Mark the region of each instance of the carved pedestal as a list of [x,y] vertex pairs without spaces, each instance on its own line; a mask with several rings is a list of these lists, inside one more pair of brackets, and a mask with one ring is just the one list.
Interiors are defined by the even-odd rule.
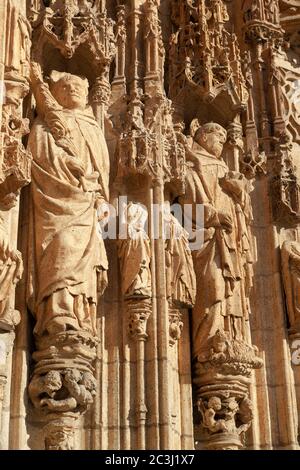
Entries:
[[261,368],[263,361],[256,356],[257,348],[248,345],[244,342],[235,340],[229,340],[226,334],[218,331],[211,341],[212,347],[209,354],[198,357],[194,364],[194,380],[196,399],[196,411],[197,421],[195,438],[199,447],[214,450],[237,450],[243,447],[243,440],[244,434],[250,426],[253,418],[252,402],[249,398],[249,386],[251,382],[251,373],[253,369]]
[[93,374],[94,370],[92,364],[96,356],[96,350],[97,340],[88,333],[82,332],[69,331],[52,336],[37,339],[37,351],[32,355],[36,363],[29,387],[29,395],[33,404],[38,411],[38,418],[44,425],[45,448],[49,450],[70,450],[74,448],[74,435],[78,419],[93,402],[93,398],[96,393],[96,381]]

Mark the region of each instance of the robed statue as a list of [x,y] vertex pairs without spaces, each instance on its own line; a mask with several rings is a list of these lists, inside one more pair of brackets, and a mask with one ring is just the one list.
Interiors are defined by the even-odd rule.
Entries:
[[31,73],[31,83],[36,102],[38,116],[30,133],[29,148],[33,156],[30,210],[28,306],[36,318],[36,323],[34,331],[36,335],[53,334],[68,330],[83,330],[96,335],[96,315],[97,299],[106,287],[108,266],[104,243],[97,228],[98,220],[98,213],[100,206],[109,200],[108,188],[109,178],[109,156],[107,146],[101,129],[96,121],[91,109],[87,104],[89,83],[86,78],[62,72],[52,71],[48,83],[44,82],[40,67],[33,62]]
[[[252,220],[251,204],[249,194],[249,182],[241,173],[230,171],[222,156],[223,147],[227,139],[226,129],[215,123],[208,123],[194,128],[194,134],[187,146],[188,169],[186,179],[186,194],[181,200],[181,204],[191,204],[193,208],[192,225],[195,233],[199,230],[204,231],[204,239],[203,244],[192,251],[197,284],[196,302],[193,311],[192,331],[193,335],[193,358],[213,346],[211,341],[217,332],[225,332],[229,340],[247,341],[247,322],[249,318],[249,295],[252,284],[253,273],[252,268],[253,261],[252,257],[250,225]],[[203,208],[203,220],[197,220],[196,213],[196,207],[199,203]]]

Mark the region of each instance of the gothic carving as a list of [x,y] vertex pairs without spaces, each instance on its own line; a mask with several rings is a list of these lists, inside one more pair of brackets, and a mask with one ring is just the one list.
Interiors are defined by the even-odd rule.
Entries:
[[300,291],[300,243],[295,241],[285,241],[282,246],[281,252],[282,268],[283,281],[286,298],[286,304],[290,328],[289,330],[290,334],[300,333],[300,297],[299,299]]
[[148,217],[148,212],[141,204],[130,203],[125,209],[124,218],[124,222],[126,229],[126,238],[118,240],[118,253],[120,260],[120,268],[122,279],[122,291],[126,304],[129,322],[129,331],[132,337],[137,338],[147,338],[146,329],[147,322],[150,312],[152,291],[150,261],[151,257],[150,239],[145,229]]
[[30,52],[31,43],[30,38],[31,29],[28,21],[22,14],[18,6],[10,0],[7,5],[6,55],[4,59],[4,84],[1,90],[1,98],[3,101],[1,130],[3,137],[3,142],[1,150],[1,159],[2,163],[0,171],[0,199],[6,198],[2,206],[12,206],[6,208],[8,209],[12,207],[13,194],[18,195],[21,188],[30,182],[30,154],[24,149],[21,138],[29,132],[28,120],[22,118],[22,113],[21,106],[23,99],[28,93],[29,89],[28,85]]
[[299,194],[299,182],[296,172],[296,168],[293,162],[292,153],[293,146],[289,135],[283,133],[280,137],[276,139],[276,144],[277,164],[275,168],[275,175],[272,182],[272,189],[273,215],[276,222],[284,226],[295,226],[299,223],[300,217]]
[[[207,340],[220,328],[228,330],[232,339],[245,339],[245,323],[248,319],[249,311],[248,299],[252,283],[252,269],[251,236],[249,226],[252,220],[251,204],[248,192],[249,183],[242,174],[230,171],[221,157],[223,147],[227,137],[226,131],[216,123],[208,123],[196,131],[192,147],[187,149],[189,168],[187,176],[186,195],[181,199],[184,204],[204,204],[204,244],[202,248],[193,252],[194,264],[197,281],[197,296],[194,311],[194,332],[198,333],[194,341],[194,357],[207,344]],[[203,227],[196,226],[194,221],[194,230],[198,230]],[[205,283],[207,278],[208,287],[204,288]]]
[[70,450],[74,449],[74,434],[75,432],[73,419],[69,418],[70,419],[63,419],[52,421],[45,426],[44,430],[45,446],[45,450],[50,450],[63,451]]
[[[87,104],[88,86],[87,79],[66,73],[52,71],[49,85],[44,82],[40,67],[32,64],[31,82],[37,105],[38,117],[32,128],[29,140],[29,148],[33,154],[31,196],[31,221],[30,254],[28,281],[28,305],[36,320],[35,331],[37,351],[34,357],[37,363],[30,387],[31,398],[35,406],[57,414],[82,411],[92,401],[95,385],[91,372],[86,372],[95,357],[96,311],[98,294],[102,294],[107,282],[107,259],[103,239],[99,237],[97,211],[108,198],[109,156],[103,134]],[[55,343],[58,348],[54,354]]]
[[150,240],[145,230],[145,225],[148,218],[148,213],[141,205],[130,203],[125,210],[125,217],[127,229],[127,236],[125,240],[119,240],[119,249],[120,267],[122,278],[122,291],[125,298],[135,298],[133,297],[147,298],[151,298],[151,278],[150,261],[151,257]]
[[169,204],[165,203],[164,208],[165,251],[167,272],[167,297],[173,304],[183,308],[189,308],[193,306],[195,302],[196,283],[192,257],[188,239],[189,235],[174,216],[171,213]]
[[[62,450],[87,449],[207,449],[211,450],[299,448],[297,418],[300,407],[299,343],[300,333],[299,162],[300,4],[295,0],[51,0],[1,0],[0,5],[0,133],[0,448]],[[291,356],[286,342],[287,332],[291,341]]]
[[117,10],[117,15],[118,19],[116,27],[116,41],[118,54],[116,62],[117,66],[116,75],[114,76],[124,79],[125,69],[125,46],[127,37],[125,17],[126,15],[126,10],[124,5],[118,5]]
[[14,308],[12,295],[14,287],[21,278],[23,273],[23,263],[21,253],[11,247],[10,238],[5,226],[4,220],[0,217],[0,257],[1,261],[0,276],[0,330],[4,330],[8,331],[13,330],[20,321],[20,313]]
[[[244,383],[243,398],[247,392],[247,381],[252,369],[261,367],[262,363],[256,356],[256,350],[248,342],[247,329],[250,310],[249,297],[252,285],[252,244],[250,226],[252,219],[252,212],[249,194],[249,182],[241,173],[229,170],[222,157],[223,147],[227,139],[227,131],[215,122],[193,128],[193,138],[188,143],[186,149],[189,168],[187,174],[185,196],[181,198],[182,204],[192,204],[194,208],[192,218],[194,233],[204,229],[204,240],[203,245],[192,251],[197,284],[196,302],[193,310],[192,325],[192,355],[194,362],[194,382],[198,396],[202,397],[207,387],[211,387],[215,392],[227,387],[227,375],[232,383],[235,376],[238,383]],[[201,408],[204,426],[210,421],[209,430],[227,431],[225,424],[221,421],[215,422],[214,416],[215,410],[208,405]],[[202,204],[204,209],[204,219],[200,221],[196,219],[196,204]],[[239,437],[237,430],[231,429],[232,446],[238,446]],[[219,448],[228,448],[222,440],[218,444]],[[210,438],[206,446],[217,445]],[[236,399],[236,391],[232,391],[232,401]]]
[[45,376],[35,376],[30,383],[29,390],[30,397],[35,407],[43,409],[46,412],[60,412],[77,411],[81,409],[85,410],[87,406],[93,403],[93,398],[96,393],[96,381],[92,373],[88,371],[82,372],[75,369],[66,369],[61,372],[54,370],[49,371]]
[[104,66],[108,66],[115,53],[114,45],[115,41],[113,30],[114,25],[111,19],[107,18],[105,10],[100,8],[101,2],[92,2],[88,0],[83,1],[79,0],[53,0],[47,6],[40,2],[34,6],[32,6],[31,17],[34,30],[34,52],[36,60],[43,49],[44,44],[49,43],[59,50],[68,59],[72,58],[75,52],[80,45],[84,44],[92,54],[95,61]]
[[199,377],[203,374],[215,370],[224,375],[241,375],[245,377],[250,377],[252,370],[262,367],[262,361],[257,355],[258,349],[254,346],[248,345],[243,341],[230,338],[227,332],[218,329],[214,336],[212,336],[210,342],[211,348],[209,352],[203,353],[198,355],[195,367],[195,375]]
[[167,296],[169,307],[169,329],[170,337],[169,342],[172,347],[180,338],[183,326],[182,317],[184,310],[190,308],[194,305],[195,301],[196,283],[192,257],[188,239],[189,235],[187,231],[183,228],[176,218],[172,215],[169,203],[164,203],[164,228],[165,248]]
[[140,204],[130,203],[124,209],[124,218],[123,222],[126,229],[125,234],[125,239],[118,239],[118,253],[120,260],[120,267],[122,280],[121,284],[124,301],[124,305],[128,320],[128,331],[131,339],[135,341],[135,349],[137,361],[136,369],[137,379],[136,383],[135,412],[137,431],[137,449],[145,449],[145,428],[146,418],[148,410],[146,405],[145,386],[145,342],[148,338],[147,329],[147,323],[152,311],[152,281],[150,261],[151,261],[151,249],[149,236],[146,231],[148,219],[148,211]]
[[232,443],[232,439],[230,436],[235,435],[239,436],[247,431],[251,424],[253,417],[253,407],[251,402],[248,397],[237,399],[226,392],[220,396],[211,396],[204,399],[199,399],[198,404],[198,409],[202,416],[201,430],[204,438],[210,442],[209,449],[218,449],[221,440],[224,449],[233,449],[241,447],[241,443],[237,440],[234,446]]
[[[145,3],[144,10],[144,33],[146,64],[145,83],[144,88],[140,87],[138,82],[134,79],[130,92],[127,96],[127,112],[120,130],[121,134],[119,145],[119,166],[118,177],[122,178],[124,174],[135,174],[139,173],[148,175],[152,181],[161,180],[172,183],[176,192],[183,192],[183,186],[185,166],[184,150],[180,142],[180,130],[175,128],[173,120],[173,109],[171,101],[167,98],[161,83],[163,79],[164,69],[164,49],[162,41],[162,33],[158,13],[158,4],[156,0],[150,0]],[[159,132],[162,144],[158,145],[157,132]],[[158,157],[161,151],[162,158]]]
[[172,19],[178,30],[172,34],[170,41],[170,96],[175,99],[188,90],[193,91],[205,101],[211,102],[222,93],[228,93],[230,105],[244,107],[248,98],[240,62],[240,54],[236,35],[229,33],[226,29],[226,24],[229,19],[227,8],[224,2],[219,0],[209,1],[202,0],[195,5],[188,1],[180,2],[173,0],[171,5],[172,11]]
[[245,25],[246,39],[256,42],[264,42],[270,40],[277,39],[281,36],[283,31],[280,27],[280,21],[278,0],[254,0],[256,1],[245,0],[243,3],[243,17]]
[[[21,13],[16,3],[8,1],[6,7],[7,22],[6,35],[6,53],[4,59],[4,78],[1,88],[0,96],[2,108],[1,141],[0,154],[1,158],[0,177],[0,210],[6,212],[16,206],[21,188],[30,183],[30,172],[31,154],[25,150],[21,139],[29,132],[28,119],[23,119],[21,106],[23,99],[29,91],[28,82],[29,59],[31,43],[30,38],[30,27],[28,21]],[[0,276],[0,329],[8,331],[13,330],[20,320],[20,314],[14,307],[14,301],[13,297],[15,286],[22,276],[23,268],[21,253],[12,247],[10,234],[4,218],[0,216],[0,257],[1,261]]]

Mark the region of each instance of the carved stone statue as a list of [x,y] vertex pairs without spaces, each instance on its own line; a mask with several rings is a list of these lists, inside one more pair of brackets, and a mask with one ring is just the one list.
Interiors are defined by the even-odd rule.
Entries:
[[119,240],[119,254],[122,277],[122,290],[123,294],[126,298],[135,297],[142,297],[146,298],[151,296],[151,279],[150,260],[151,256],[150,247],[150,241],[145,229],[145,225],[148,215],[147,211],[139,204],[130,203],[126,209],[127,233],[127,238],[124,240]]
[[300,243],[295,241],[285,241],[282,246],[281,255],[284,287],[285,291],[288,315],[290,326],[290,331],[295,333],[300,331]]
[[216,432],[225,431],[227,430],[226,424],[224,419],[216,419],[218,416],[218,412],[220,412],[222,408],[222,403],[220,398],[214,396],[208,399],[206,407],[201,399],[198,403],[198,406],[203,418],[203,427],[208,429],[212,433]]
[[253,405],[247,396],[241,399],[237,399],[233,396],[221,399],[221,397],[213,396],[208,399],[201,399],[197,401],[197,406],[202,416],[202,426],[208,435],[215,434],[217,433],[226,436],[226,434],[235,434],[239,435],[246,432],[249,428],[253,417]]
[[6,35],[6,39],[7,43],[6,48],[5,62],[6,74],[6,79],[16,79],[22,82],[28,74],[28,65],[30,61],[30,56],[31,42],[30,38],[31,34],[31,28],[28,20],[21,14],[20,2],[12,1],[10,0],[7,4],[7,19],[8,29]]
[[38,117],[30,133],[29,146],[33,156],[31,196],[29,267],[28,304],[37,321],[34,332],[39,336],[46,333],[53,334],[68,330],[84,330],[95,335],[97,290],[103,292],[106,282],[107,259],[103,240],[97,235],[97,210],[104,201],[108,201],[109,157],[106,143],[102,132],[87,104],[88,88],[88,79],[66,73],[52,71],[50,79],[50,88],[44,81],[38,65],[33,63],[31,74],[32,86],[37,104]]
[[165,245],[167,288],[167,297],[177,306],[190,308],[195,304],[196,283],[193,262],[188,240],[188,233],[180,224],[176,218],[171,214],[169,204],[164,204],[164,222],[165,236],[166,240]]
[[181,204],[193,204],[193,231],[202,230],[202,226],[197,225],[195,213],[196,203],[204,206],[204,242],[201,248],[193,251],[193,257],[197,283],[196,303],[193,312],[193,357],[198,356],[200,352],[210,349],[211,341],[218,330],[225,331],[229,339],[241,341],[245,339],[245,323],[248,319],[249,311],[248,297],[252,283],[252,263],[249,224],[252,219],[251,205],[248,190],[249,183],[242,174],[230,171],[222,158],[222,152],[227,136],[226,130],[216,123],[208,123],[197,129],[194,136],[192,146],[187,147],[188,170],[186,180],[186,194],[181,200]]
[[[12,289],[22,277],[23,269],[23,264],[21,254],[19,251],[11,248],[9,236],[2,218],[0,216],[0,260],[1,258],[0,267],[0,329],[8,330],[13,330],[20,320],[20,313],[12,307]],[[15,195],[8,195],[12,200],[12,205]],[[4,200],[0,205],[0,209],[3,209]],[[5,198],[8,202],[8,197]],[[9,209],[10,205],[7,206]]]
[[93,399],[96,392],[96,380],[90,372],[81,372],[75,369],[66,369],[63,373],[56,370],[49,371],[45,376],[35,376],[29,386],[29,394],[32,401],[36,408],[44,409],[47,412],[64,412],[73,411],[80,407],[84,408],[93,403]]

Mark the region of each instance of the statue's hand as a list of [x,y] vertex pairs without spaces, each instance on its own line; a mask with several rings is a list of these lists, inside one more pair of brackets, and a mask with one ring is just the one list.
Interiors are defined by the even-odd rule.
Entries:
[[85,175],[85,170],[82,164],[76,157],[69,156],[65,158],[65,162],[68,168],[75,177],[79,178]]
[[220,211],[218,214],[219,221],[221,226],[227,230],[228,232],[232,232],[233,228],[233,222],[231,216]]
[[241,173],[237,172],[229,171],[225,176],[225,177],[219,179],[220,184],[222,188],[235,195],[238,196],[240,195],[242,191],[246,189],[247,181],[245,177]]

